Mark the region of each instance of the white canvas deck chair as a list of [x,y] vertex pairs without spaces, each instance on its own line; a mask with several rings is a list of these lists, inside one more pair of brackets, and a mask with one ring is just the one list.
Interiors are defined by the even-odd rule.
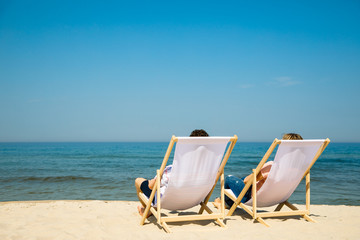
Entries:
[[[328,145],[330,141],[329,139],[317,140],[281,140],[275,139],[274,141],[252,174],[249,180],[242,191],[237,198],[230,189],[225,189],[225,194],[234,201],[234,202],[227,215],[231,216],[238,205],[253,217],[253,219],[258,221],[266,226],[270,226],[262,219],[268,217],[291,216],[300,215],[309,221],[316,222],[309,217],[310,211],[310,169]],[[306,177],[306,210],[300,210],[293,205],[288,200],[299,184],[304,177]],[[279,145],[270,171],[267,179],[259,191],[256,191],[256,177],[263,166],[277,145]],[[241,200],[251,185],[252,187],[252,198],[245,203],[241,203]],[[277,205],[276,209],[272,212],[258,212],[258,207],[268,207]],[[280,211],[285,204],[292,211]],[[252,209],[246,206],[252,206]]]
[[[225,216],[224,199],[224,167],[232,151],[237,140],[237,135],[233,137],[172,137],[160,169],[157,172],[156,182],[149,199],[140,191],[139,196],[146,205],[140,224],[143,225],[150,210],[157,220],[157,223],[163,227],[166,232],[170,232],[167,222],[174,222],[202,220],[215,220],[220,226],[225,227],[222,220]],[[160,180],[175,142],[176,144],[171,174],[168,185],[162,196],[160,196]],[[210,197],[219,179],[220,177],[222,206],[220,213],[213,213],[207,205]],[[185,210],[198,205],[201,207],[198,214],[178,216],[163,216],[162,209],[173,210]],[[152,206],[152,202],[156,194],[156,206]],[[203,214],[204,209],[208,214]],[[227,145],[229,145],[226,152],[225,152]]]

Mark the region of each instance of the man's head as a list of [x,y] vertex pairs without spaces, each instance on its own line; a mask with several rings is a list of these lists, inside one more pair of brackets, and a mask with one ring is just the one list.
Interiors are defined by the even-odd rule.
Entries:
[[287,133],[283,135],[282,139],[285,140],[303,140],[303,137],[302,139],[301,135],[294,133]]
[[207,132],[205,130],[201,129],[195,129],[195,130],[191,132],[190,137],[205,137],[209,136]]

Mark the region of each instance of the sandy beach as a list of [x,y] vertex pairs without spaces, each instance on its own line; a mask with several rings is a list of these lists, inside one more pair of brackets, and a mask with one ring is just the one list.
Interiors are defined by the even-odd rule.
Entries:
[[[259,223],[254,223],[245,212],[240,209],[236,210],[235,214],[225,220],[227,228],[222,228],[212,221],[187,222],[186,223],[168,224],[173,232],[168,234],[155,223],[155,218],[151,216],[143,227],[139,225],[140,217],[135,209],[139,202],[129,201],[38,201],[16,202],[0,202],[0,239],[4,240],[27,239],[118,239],[238,239],[360,239],[360,206],[345,206],[311,205],[311,215],[318,223],[312,223],[298,217],[276,218],[265,219],[272,226],[268,228]],[[300,209],[305,206],[297,205]],[[197,207],[189,210],[196,211]]]

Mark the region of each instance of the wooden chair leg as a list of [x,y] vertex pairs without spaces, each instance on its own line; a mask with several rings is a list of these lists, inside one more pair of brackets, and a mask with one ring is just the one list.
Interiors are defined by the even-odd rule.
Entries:
[[266,223],[263,219],[264,218],[259,217],[257,218],[256,219],[256,220],[267,227],[270,227],[270,225]]
[[226,228],[226,226],[224,222],[220,219],[218,218],[216,221],[220,226]]
[[145,209],[142,217],[140,223],[140,225],[144,225],[145,221],[147,218],[147,216],[150,210],[150,206],[151,208],[150,203]]
[[299,209],[289,202],[287,201],[285,201],[284,204],[291,209],[295,211],[295,210],[299,210]]
[[285,204],[284,202],[282,203],[280,203],[276,208],[274,211],[280,211]]
[[306,214],[302,216],[307,220],[307,221],[316,223],[316,221],[308,215]]
[[162,224],[161,224],[164,229],[167,233],[171,233],[171,231],[166,222],[162,222]]

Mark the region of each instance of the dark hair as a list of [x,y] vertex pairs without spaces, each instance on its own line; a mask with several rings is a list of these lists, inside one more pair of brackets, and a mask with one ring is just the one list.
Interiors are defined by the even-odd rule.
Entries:
[[205,137],[209,136],[207,132],[205,130],[201,129],[196,129],[192,131],[190,135],[190,137]]
[[286,133],[288,134],[284,134],[282,138],[284,140],[303,140],[303,137],[302,139],[301,135],[294,133]]

